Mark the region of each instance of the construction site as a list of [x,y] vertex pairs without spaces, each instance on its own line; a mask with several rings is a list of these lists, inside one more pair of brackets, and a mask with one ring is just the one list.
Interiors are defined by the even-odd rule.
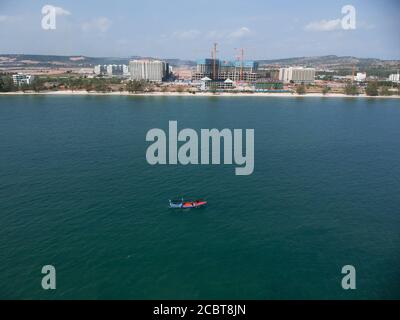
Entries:
[[192,81],[200,83],[200,90],[208,90],[212,88],[217,89],[232,89],[236,87],[241,87],[250,86],[260,89],[282,89],[283,86],[279,79],[279,69],[271,69],[259,68],[259,65],[257,61],[245,59],[245,53],[244,48],[237,49],[238,53],[233,60],[221,59],[217,56],[218,52],[217,43],[214,43],[211,53],[211,57],[197,60],[197,65],[192,74]]

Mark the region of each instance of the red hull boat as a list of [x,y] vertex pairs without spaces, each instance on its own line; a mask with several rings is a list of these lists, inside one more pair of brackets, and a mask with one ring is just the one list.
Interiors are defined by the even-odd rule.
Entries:
[[181,199],[179,200],[169,200],[169,204],[170,208],[188,209],[193,208],[198,208],[207,205],[207,201],[200,199],[192,201],[190,200],[185,200]]

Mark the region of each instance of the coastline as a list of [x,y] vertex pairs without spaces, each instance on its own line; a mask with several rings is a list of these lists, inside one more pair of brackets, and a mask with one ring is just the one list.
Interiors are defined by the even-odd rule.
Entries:
[[357,98],[390,99],[399,99],[400,95],[384,96],[369,96],[362,94],[353,96],[344,94],[329,93],[325,95],[321,93],[308,93],[301,95],[294,93],[273,93],[269,92],[237,93],[224,92],[215,94],[210,92],[197,92],[196,94],[185,92],[177,93],[179,92],[162,92],[130,93],[126,91],[122,92],[108,92],[104,93],[100,92],[88,92],[84,90],[77,91],[67,90],[55,91],[31,92],[23,92],[19,91],[15,92],[0,92],[0,96],[5,95],[80,95],[111,96],[141,96],[164,97],[216,97],[277,97],[306,98],[310,97],[323,98]]

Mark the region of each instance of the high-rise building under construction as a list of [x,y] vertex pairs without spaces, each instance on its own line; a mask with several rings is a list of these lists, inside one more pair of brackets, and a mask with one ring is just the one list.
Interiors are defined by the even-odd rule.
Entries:
[[258,63],[254,61],[247,60],[243,61],[236,61],[213,59],[199,59],[197,63],[196,71],[192,75],[192,80],[199,80],[205,77],[209,78],[216,81],[223,81],[229,79],[235,81],[255,82],[257,78]]

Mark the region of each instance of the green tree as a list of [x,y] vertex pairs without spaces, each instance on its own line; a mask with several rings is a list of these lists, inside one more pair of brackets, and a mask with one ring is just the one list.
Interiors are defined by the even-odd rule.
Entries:
[[378,96],[378,87],[377,82],[373,81],[375,82],[370,82],[368,83],[366,88],[365,91],[368,96]]
[[379,94],[382,96],[387,96],[391,95],[391,93],[388,88],[389,87],[385,86],[381,88]]
[[127,84],[127,91],[131,93],[142,92],[145,90],[146,86],[144,82],[142,81],[134,80],[130,80]]
[[86,83],[84,87],[84,89],[88,92],[95,90],[95,87],[93,83],[89,81],[89,82]]
[[20,90],[25,93],[25,91],[31,90],[30,89],[29,85],[28,85],[24,83],[23,83],[18,87],[19,89]]
[[36,92],[39,92],[46,89],[44,80],[38,77],[35,77],[30,86],[31,89]]
[[347,83],[345,87],[345,94],[348,95],[358,95],[359,93],[356,85],[355,85],[351,83]]
[[325,86],[322,91],[322,92],[324,95],[330,92],[331,90],[332,89],[328,86]]
[[94,90],[98,92],[109,92],[111,89],[107,84],[105,81],[101,81],[97,82],[94,86]]
[[13,80],[11,76],[0,76],[0,92],[9,92],[16,91],[17,89],[17,88],[14,84]]
[[302,84],[297,86],[296,87],[296,92],[297,94],[302,95],[306,93],[306,86],[305,88],[304,84]]

